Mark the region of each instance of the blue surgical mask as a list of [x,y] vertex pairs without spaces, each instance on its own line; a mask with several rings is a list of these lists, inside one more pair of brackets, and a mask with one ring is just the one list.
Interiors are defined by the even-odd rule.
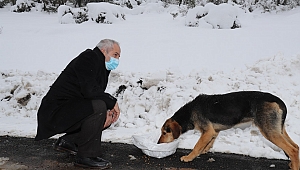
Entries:
[[108,70],[112,70],[116,69],[119,64],[119,60],[113,57],[110,57],[110,60],[107,62],[105,62],[106,69]]

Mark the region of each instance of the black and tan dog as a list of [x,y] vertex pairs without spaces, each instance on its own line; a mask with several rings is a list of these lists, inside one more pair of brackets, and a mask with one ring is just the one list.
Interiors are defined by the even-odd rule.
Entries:
[[242,91],[240,92],[236,92],[218,95],[208,95],[202,94],[198,96],[192,101],[186,104],[182,107],[170,118],[168,118],[161,129],[162,133],[158,142],[159,143],[166,143],[171,142],[182,134],[189,130],[194,129],[200,130],[202,134],[200,138],[189,155],[183,156],[181,157],[181,161],[188,162],[201,154],[205,153],[212,147],[215,140],[221,130],[228,129],[238,124],[253,121],[264,137],[282,149],[288,155],[291,160],[290,166],[292,170],[299,170],[299,146],[291,140],[286,131],[284,125],[285,119],[287,115],[287,108],[283,101],[279,98],[271,94],[257,91]]

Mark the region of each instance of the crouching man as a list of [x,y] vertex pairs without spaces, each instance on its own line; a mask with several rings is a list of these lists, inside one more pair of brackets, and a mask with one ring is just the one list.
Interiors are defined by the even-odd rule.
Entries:
[[121,50],[118,42],[110,39],[105,39],[100,41],[94,49],[88,49],[84,51],[71,61],[57,78],[47,93],[43,98],[37,114],[38,118],[38,123],[37,134],[35,138],[36,141],[49,138],[57,134],[65,134],[59,138],[54,145],[54,149],[76,155],[74,165],[79,167],[104,169],[113,166],[110,162],[101,158],[101,138],[103,130],[119,119],[120,112],[117,99],[109,94],[104,92],[107,86],[110,71],[116,69],[119,63],[119,59]]

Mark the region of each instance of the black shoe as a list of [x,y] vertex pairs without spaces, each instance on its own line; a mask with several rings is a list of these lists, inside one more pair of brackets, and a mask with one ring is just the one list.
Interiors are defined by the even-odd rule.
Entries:
[[65,152],[70,153],[68,154],[76,155],[78,151],[78,150],[77,146],[73,143],[67,141],[61,138],[58,138],[58,139],[53,146],[54,149],[58,151]]
[[79,157],[77,156],[75,160],[74,165],[79,167],[86,168],[104,169],[111,168],[112,166],[112,164],[110,162],[99,157],[90,157],[92,158],[86,157]]

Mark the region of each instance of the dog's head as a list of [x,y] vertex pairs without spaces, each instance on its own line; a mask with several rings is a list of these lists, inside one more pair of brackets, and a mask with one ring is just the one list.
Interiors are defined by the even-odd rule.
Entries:
[[178,138],[181,134],[182,133],[182,129],[181,127],[175,120],[171,119],[167,119],[163,126],[162,125],[161,131],[161,135],[159,139],[158,144],[161,143],[168,143],[173,141]]

